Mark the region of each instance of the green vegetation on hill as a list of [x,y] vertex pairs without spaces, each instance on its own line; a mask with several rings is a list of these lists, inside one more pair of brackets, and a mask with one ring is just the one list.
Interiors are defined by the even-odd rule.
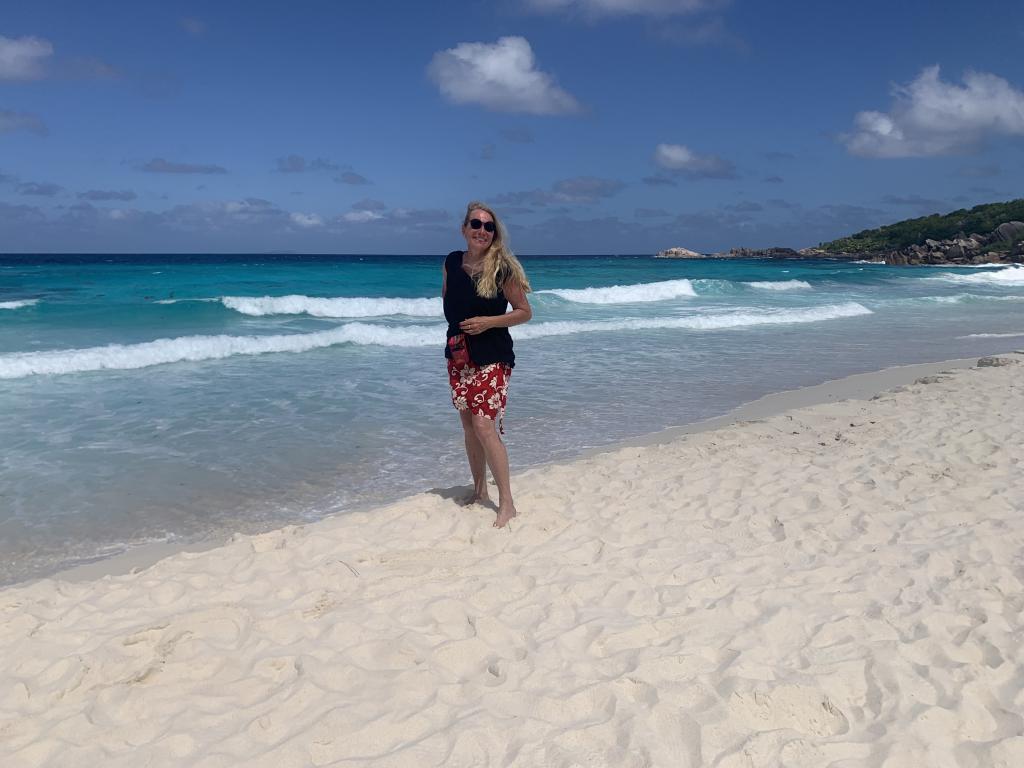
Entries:
[[922,244],[927,239],[943,240],[955,237],[961,232],[967,235],[974,233],[988,234],[1002,223],[1013,220],[1024,221],[1024,198],[1007,202],[978,205],[968,210],[962,209],[943,215],[934,214],[929,216],[907,220],[875,229],[865,230],[848,237],[821,244],[818,248],[830,253],[853,253],[891,251]]

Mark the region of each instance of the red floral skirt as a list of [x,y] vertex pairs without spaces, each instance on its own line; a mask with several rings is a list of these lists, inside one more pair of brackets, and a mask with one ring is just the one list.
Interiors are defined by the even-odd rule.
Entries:
[[498,421],[499,431],[503,434],[503,418],[506,406],[508,385],[512,370],[511,366],[505,363],[495,363],[478,367],[474,365],[457,366],[453,361],[448,360],[448,370],[452,401],[455,408]]

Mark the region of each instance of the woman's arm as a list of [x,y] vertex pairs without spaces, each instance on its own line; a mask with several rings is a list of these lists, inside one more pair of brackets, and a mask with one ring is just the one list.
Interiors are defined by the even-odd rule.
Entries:
[[442,283],[442,289],[441,293],[442,299],[445,297],[446,293],[447,278],[447,274],[446,265],[443,264],[442,267],[443,278]]
[[492,328],[501,327],[507,328],[527,322],[532,318],[532,310],[523,287],[509,278],[504,284],[502,291],[512,307],[510,311],[502,315],[492,316],[479,316],[467,319],[460,324],[460,329],[465,333],[475,335]]

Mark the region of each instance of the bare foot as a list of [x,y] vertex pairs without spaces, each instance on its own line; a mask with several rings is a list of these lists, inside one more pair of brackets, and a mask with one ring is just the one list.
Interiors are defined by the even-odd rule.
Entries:
[[488,493],[485,491],[481,493],[476,491],[473,491],[465,495],[458,497],[456,501],[460,506],[470,506],[476,504],[490,504],[490,499]]
[[512,518],[516,517],[518,513],[514,506],[510,506],[506,508],[504,507],[499,508],[497,517],[492,527],[500,528],[504,528]]

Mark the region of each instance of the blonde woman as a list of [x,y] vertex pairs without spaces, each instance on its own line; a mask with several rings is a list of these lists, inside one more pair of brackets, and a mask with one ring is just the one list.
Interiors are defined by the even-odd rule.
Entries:
[[486,470],[489,466],[499,493],[496,527],[503,528],[517,513],[511,492],[507,451],[501,438],[508,385],[515,359],[509,327],[527,322],[533,315],[526,295],[531,289],[522,266],[508,247],[506,232],[494,211],[484,203],[470,202],[461,227],[467,250],[451,252],[444,262],[442,292],[445,317],[448,322],[446,354],[453,405],[458,409],[464,433],[466,451],[474,484],[473,494],[466,500],[467,504],[489,502]]

